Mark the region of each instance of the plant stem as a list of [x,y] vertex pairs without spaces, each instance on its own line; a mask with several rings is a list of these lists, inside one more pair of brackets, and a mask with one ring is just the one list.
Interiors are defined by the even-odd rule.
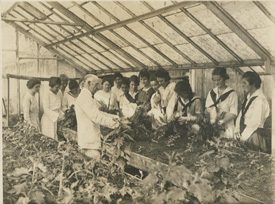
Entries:
[[65,153],[63,153],[62,162],[61,176],[59,185],[58,198],[61,194],[61,193],[63,185],[63,175],[65,163]]

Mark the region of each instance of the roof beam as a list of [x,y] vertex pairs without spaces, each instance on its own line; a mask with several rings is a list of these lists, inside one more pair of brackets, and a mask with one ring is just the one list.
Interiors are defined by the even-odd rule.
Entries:
[[[172,65],[164,66],[162,67],[168,71],[180,70],[193,69],[207,69],[219,67],[225,67],[232,68],[236,69],[240,67],[255,66],[260,66],[264,65],[264,61],[258,59],[256,60],[244,60],[243,63],[239,63],[238,61],[233,61],[223,62],[219,63],[219,65],[212,63],[214,62],[206,63],[197,63],[196,65],[186,64],[181,64],[176,68],[173,66]],[[126,72],[139,71],[138,69],[132,70],[134,69],[124,69],[123,72]],[[149,66],[148,69],[153,70],[155,70],[159,67],[153,66]],[[111,73],[110,71],[106,70],[107,71],[99,72],[97,73]]]
[[[103,27],[95,30],[89,31],[85,33],[77,35],[67,39],[66,41],[68,41],[83,37],[91,34],[94,35],[94,34],[102,32],[106,30],[109,30],[118,28],[128,24],[154,17],[155,16],[164,13],[176,10],[180,8],[190,6],[195,4],[199,2],[195,1],[185,1],[177,4],[173,5],[163,8],[157,10],[144,14],[116,23],[106,26]],[[61,43],[65,42],[64,41],[61,41],[51,44],[51,46]]]
[[270,53],[249,34],[231,15],[220,6],[217,2],[203,1],[202,3],[214,14],[226,25],[237,35],[251,48],[264,60],[271,59],[271,57]]
[[[122,26],[129,32],[140,40],[149,47],[169,62],[176,67],[177,67],[177,63],[176,63],[166,55],[162,52],[156,48],[146,40],[126,25]],[[107,14],[107,15],[113,19],[118,22],[120,22],[118,18],[117,18],[103,7],[99,4],[96,2],[91,2],[101,10]]]
[[[145,65],[136,59],[134,58],[118,46],[104,36],[98,33],[98,34],[95,35],[95,37],[109,47],[114,50],[130,62],[132,63],[139,68],[145,68]],[[74,22],[78,24],[80,23],[87,32],[91,32],[95,30],[87,23],[81,19],[73,13],[57,2],[46,2],[49,4],[60,12],[64,15],[70,19]]]
[[[64,59],[76,69],[84,74],[86,74],[88,71],[86,69],[72,61],[71,59],[62,54],[58,51],[52,48],[48,48],[48,50]],[[44,42],[37,38],[20,26],[13,22],[8,22],[9,26],[10,25],[22,33],[26,36],[35,41],[40,45],[43,46],[46,44]]]
[[15,22],[20,22],[33,23],[48,24],[59,25],[74,26],[82,26],[78,24],[76,24],[65,22],[56,22],[52,21],[36,20],[24,19],[8,18],[3,18],[0,20]]
[[[190,58],[186,55],[180,50],[169,41],[156,31],[147,24],[142,20],[143,21],[137,21],[140,23],[146,28],[154,34],[170,47],[185,59],[191,63],[191,64],[195,64],[195,62]],[[133,17],[137,16],[127,8],[121,3],[117,1],[115,3],[118,5],[130,15]]]
[[266,8],[260,1],[253,1],[253,3],[267,16],[275,25],[275,18]]

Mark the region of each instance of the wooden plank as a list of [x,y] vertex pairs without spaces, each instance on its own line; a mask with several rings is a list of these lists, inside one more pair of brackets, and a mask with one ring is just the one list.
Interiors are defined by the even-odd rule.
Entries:
[[[156,31],[143,21],[137,21],[141,24],[146,28],[160,39],[175,51],[185,59],[191,63],[192,64],[196,64],[193,60],[186,55],[180,50],[169,41]],[[121,3],[117,1],[115,3],[118,5],[130,15],[133,17],[137,16],[127,8]],[[144,3],[144,1],[141,2]]]
[[[16,29],[15,33],[16,31],[16,71],[17,75],[20,75],[20,71],[19,56],[19,31]],[[17,82],[17,113],[19,117],[20,114],[20,100],[21,102],[20,97],[20,80],[16,80]]]
[[8,94],[7,99],[7,125],[9,128],[9,122],[10,116],[9,118],[10,113],[9,115],[10,111],[10,80],[8,76],[7,78],[7,90],[8,88],[7,93],[8,91],[7,96]]
[[[176,67],[177,67],[177,63],[176,63],[170,58],[154,46],[138,34],[126,25],[123,25],[124,28],[129,32],[140,40],[149,47],[165,59],[169,62]],[[101,10],[104,12],[111,18],[117,22],[119,22],[121,21],[117,18],[107,10],[98,3],[94,1],[92,3],[96,6]]]
[[47,21],[45,20],[36,20],[24,19],[8,18],[2,18],[1,20],[5,21],[18,22],[34,23],[45,24],[61,25],[72,26],[81,26],[81,25],[72,23],[64,22]]
[[203,4],[214,14],[226,25],[237,35],[253,50],[264,60],[271,59],[271,54],[254,38],[248,32],[248,31],[243,28],[235,19],[216,2],[204,1]]
[[[272,127],[271,143],[272,147],[271,145],[271,152],[274,157],[275,153],[275,89],[273,88],[272,97],[272,111],[271,109],[272,117],[271,119],[272,123],[271,122],[272,126],[271,129]],[[274,87],[275,83],[275,74],[274,72],[272,76],[273,80],[273,87]]]
[[[271,128],[272,133],[271,138],[271,151],[272,155],[275,155],[275,90],[273,87],[272,95],[272,104],[271,108],[272,118],[271,117],[272,124],[271,122],[272,126]],[[274,87],[275,83],[275,66],[270,60],[266,60],[264,65],[266,72],[267,73],[272,74],[272,78],[273,80],[271,85],[270,83],[270,86]]]
[[266,8],[260,1],[253,1],[253,3],[267,16],[275,25],[275,18]]
[[21,60],[27,59],[34,60],[38,60],[36,59],[41,60],[61,60],[55,57],[38,57],[40,58],[34,57],[22,57],[24,56],[18,58]]
[[[126,52],[118,46],[104,36],[98,33],[98,34],[95,35],[95,37],[109,47],[114,50],[119,54],[130,62],[132,63],[139,68],[145,68],[146,66],[138,60],[130,55],[130,54]],[[48,2],[48,3],[60,12],[73,21],[73,22],[82,24],[84,29],[89,32],[90,31],[94,31],[94,29],[87,23],[81,19],[73,13],[57,2]]]
[[[82,73],[85,74],[88,72],[87,70],[74,62],[69,58],[57,51],[56,49],[52,48],[47,48],[49,51],[59,56],[64,59],[75,68]],[[9,22],[8,24],[15,28],[16,28],[22,33],[28,37],[35,41],[42,46],[46,45],[45,44],[44,42],[37,38],[20,26],[13,22]]]

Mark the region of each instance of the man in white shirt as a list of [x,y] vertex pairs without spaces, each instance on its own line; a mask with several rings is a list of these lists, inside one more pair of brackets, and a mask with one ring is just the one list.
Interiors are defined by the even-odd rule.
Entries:
[[98,161],[100,157],[101,140],[100,125],[114,129],[119,126],[118,116],[108,114],[99,110],[99,105],[97,101],[93,97],[94,95],[101,85],[101,79],[94,75],[88,74],[83,80],[83,87],[75,103],[75,107],[77,122],[78,140],[78,144],[81,149],[85,150],[85,155]]
[[261,80],[258,74],[253,72],[246,72],[243,76],[242,82],[242,86],[247,95],[243,103],[242,108],[237,118],[235,132],[235,136],[241,140],[247,142],[251,149],[256,150],[266,151],[266,143],[265,139],[261,133],[264,126],[265,121],[269,115],[270,111],[269,105],[265,96],[260,88],[261,84]]

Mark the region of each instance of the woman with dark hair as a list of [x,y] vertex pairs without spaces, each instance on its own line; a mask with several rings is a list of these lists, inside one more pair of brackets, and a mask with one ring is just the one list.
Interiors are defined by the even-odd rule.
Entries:
[[117,99],[116,96],[111,90],[112,83],[110,79],[106,77],[105,76],[102,80],[102,83],[103,89],[96,92],[94,96],[95,99],[101,103],[101,105],[106,106],[108,110],[112,110],[118,107],[117,103]]
[[155,75],[160,86],[159,90],[161,95],[161,105],[164,112],[166,112],[166,108],[168,104],[169,101],[175,93],[174,91],[175,85],[175,83],[174,82],[170,82],[170,76],[169,72],[162,68],[160,68],[156,71]]
[[79,94],[79,85],[76,80],[71,79],[69,82],[69,87],[70,91],[65,92],[64,96],[64,100],[67,105],[67,108],[69,108],[73,105],[74,105],[76,99]]
[[132,75],[130,78],[129,93],[133,99],[134,98],[135,98],[138,92],[139,80],[137,76],[136,75]]
[[150,82],[150,74],[147,69],[142,69],[139,73],[139,78],[141,83],[143,87],[143,88],[139,90],[138,94],[136,96],[136,102],[138,106],[140,106],[144,107],[147,112],[150,111],[151,107],[150,100],[154,92],[155,92],[153,88],[151,87]]
[[43,103],[44,113],[41,120],[42,133],[47,136],[57,140],[57,122],[58,120],[62,120],[64,116],[64,112],[65,108],[64,105],[63,96],[60,90],[61,82],[60,78],[58,77],[50,77],[49,83],[50,89],[45,92]]
[[202,100],[197,96],[195,96],[189,83],[189,79],[185,79],[182,81],[180,81],[176,83],[175,90],[174,88],[175,93],[169,102],[166,111],[167,117],[167,121],[174,121],[176,122],[176,126],[180,126],[181,131],[183,129],[182,128],[188,130],[194,134],[198,134],[200,127],[195,123],[199,121],[203,118],[203,107]]
[[120,72],[116,72],[115,74],[114,72],[113,81],[114,86],[111,89],[111,91],[115,96],[117,100],[118,100],[118,99],[123,93],[121,89],[121,84],[123,77],[121,73]]
[[257,73],[248,71],[249,72],[244,73],[242,79],[242,86],[244,90],[247,95],[244,100],[242,106],[241,110],[238,116],[236,121],[235,136],[243,141],[246,141],[250,148],[257,151],[260,150],[265,152],[267,150],[265,138],[263,136],[263,129],[265,121],[269,115],[270,111],[269,105],[267,100],[265,96],[260,88],[261,84],[261,79]]
[[129,83],[130,85],[129,79],[125,78],[124,77],[121,84],[121,88],[123,92],[123,95],[121,95],[118,101],[119,101],[119,108],[120,108],[122,113],[124,117],[130,117],[134,115],[137,105],[135,100],[129,93]]
[[207,97],[205,106],[206,108],[206,113],[212,124],[216,123],[221,126],[224,126],[225,130],[223,134],[224,137],[234,137],[234,120],[237,115],[238,101],[238,97],[235,91],[231,88],[226,85],[226,80],[228,80],[229,76],[227,73],[225,68],[215,68],[212,73],[212,79],[216,86],[214,89],[210,90]]
[[29,124],[33,125],[36,129],[40,131],[39,111],[39,109],[37,101],[34,94],[39,93],[39,92],[41,84],[40,80],[36,79],[29,79],[31,80],[27,81],[27,87],[28,89],[24,97],[22,107],[23,105],[24,120],[26,120]]

